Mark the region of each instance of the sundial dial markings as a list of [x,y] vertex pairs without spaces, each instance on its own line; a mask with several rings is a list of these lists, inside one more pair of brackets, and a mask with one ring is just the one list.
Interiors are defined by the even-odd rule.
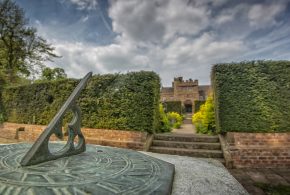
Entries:
[[137,183],[131,180],[107,180],[103,182],[105,183],[105,185],[109,187],[114,189],[114,191],[118,191],[118,193],[119,193],[130,190],[132,188],[137,188],[135,187],[141,184],[139,183]]
[[[9,168],[9,172],[18,172],[22,174],[20,177],[6,178],[6,175],[0,175],[0,183],[9,186],[19,186],[21,192],[28,193],[27,189],[31,186],[44,189],[51,189],[55,188],[59,194],[68,194],[67,191],[71,194],[86,194],[92,190],[96,193],[98,188],[103,192],[123,194],[137,194],[142,191],[149,192],[148,190],[154,186],[154,190],[159,180],[155,177],[159,175],[160,169],[158,161],[147,159],[147,157],[134,151],[127,153],[122,150],[103,149],[102,156],[97,152],[91,152],[92,146],[88,146],[87,148],[90,155],[86,154],[84,158],[80,159],[75,156],[66,157],[59,162],[51,161],[23,168],[19,167],[19,163],[13,159],[19,156],[14,154],[19,152],[12,152],[6,160],[6,168]],[[34,176],[39,176],[44,179],[32,181],[26,179],[26,177],[31,177],[30,174]],[[72,189],[73,186],[76,189],[81,189],[82,193]],[[14,189],[12,194],[16,194],[16,189]],[[100,160],[96,161],[96,158],[97,155]],[[90,191],[82,191],[85,189]],[[96,186],[93,188],[90,186]],[[7,181],[2,181],[4,179]]]
[[21,177],[20,181],[25,181],[25,179],[26,179],[28,174],[27,173],[23,173],[22,177]]
[[52,188],[52,192],[53,191],[55,195],[66,195],[71,194],[68,190],[67,188]]
[[[4,171],[0,170],[3,172],[0,172],[0,176],[4,175],[11,172],[11,170],[2,170]],[[1,176],[0,178],[1,180]]]
[[127,177],[123,175],[121,177],[120,175],[120,180],[116,180],[110,181],[106,180],[109,182],[119,184],[119,183],[122,184],[124,183],[124,186],[128,186],[125,188],[129,189],[130,187],[134,187],[134,188],[139,185],[142,184],[143,184],[143,180],[138,179],[130,177]]
[[4,191],[1,192],[1,194],[6,195],[10,195],[13,189],[16,189],[11,186],[7,186],[4,190]]
[[0,186],[0,192],[2,192],[5,188],[6,186],[2,184]]
[[15,195],[21,194],[20,193],[22,189],[18,187],[9,186],[3,185],[1,185],[0,190],[1,195],[8,195],[12,194]]
[[49,175],[45,174],[41,176],[43,177],[43,178],[47,180],[50,184],[54,184],[55,182]]
[[60,161],[62,163],[58,164],[62,167],[67,167],[68,163],[69,163],[67,158],[63,159]]
[[7,160],[10,156],[11,153],[9,152],[8,154],[3,156],[3,158],[1,162],[2,162],[4,167],[9,167],[9,165],[7,165]]
[[62,195],[62,194],[60,190],[56,188],[52,188],[53,193],[56,195]]
[[96,163],[99,163],[100,162],[100,158],[96,157],[98,156],[93,156],[94,160],[95,158]]
[[29,195],[36,195],[36,194],[33,188],[29,188],[27,191]]
[[74,194],[84,195],[88,195],[89,194],[81,189],[74,187],[73,186],[73,190]]
[[116,188],[112,187],[114,186],[109,185],[106,183],[99,183],[101,182],[97,183],[98,186],[107,190],[116,194],[119,193],[120,193],[120,192],[119,188],[114,187]]
[[77,176],[71,175],[73,174],[66,173],[64,174],[62,175],[64,175],[68,177],[69,177],[73,178],[77,180],[78,179],[82,180],[84,179],[80,176],[82,175]]
[[18,189],[17,187],[14,193],[16,195],[20,194],[22,190],[22,189],[18,187]]

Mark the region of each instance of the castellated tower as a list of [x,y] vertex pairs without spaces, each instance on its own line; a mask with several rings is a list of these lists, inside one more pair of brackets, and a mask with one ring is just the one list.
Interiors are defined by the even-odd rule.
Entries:
[[173,82],[172,83],[172,87],[162,87],[161,92],[161,100],[162,102],[171,101],[181,101],[184,107],[186,112],[191,113],[193,112],[195,107],[194,102],[197,100],[201,101],[205,101],[207,97],[211,91],[211,89],[210,85],[205,85],[199,86],[198,84],[198,80],[193,80],[191,79],[183,81],[183,77],[175,77]]

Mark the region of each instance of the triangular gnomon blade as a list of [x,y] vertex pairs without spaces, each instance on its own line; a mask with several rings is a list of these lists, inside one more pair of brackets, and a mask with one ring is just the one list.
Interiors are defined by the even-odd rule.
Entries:
[[[59,111],[52,120],[47,127],[42,133],[30,149],[21,160],[20,165],[25,166],[32,165],[64,157],[81,153],[85,151],[85,140],[83,135],[81,132],[81,113],[80,108],[76,105],[76,101],[78,98],[81,92],[85,87],[92,75],[92,71],[83,78]],[[63,136],[61,128],[62,128],[62,121],[65,114],[68,110],[72,110],[74,116],[71,123],[68,126],[68,140],[66,144],[62,150],[56,153],[50,152],[48,147],[50,135],[54,134],[60,138]],[[76,146],[74,144],[74,140],[77,135],[79,140]]]

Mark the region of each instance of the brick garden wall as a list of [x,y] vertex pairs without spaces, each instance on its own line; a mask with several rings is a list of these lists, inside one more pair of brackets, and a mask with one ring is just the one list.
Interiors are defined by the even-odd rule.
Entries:
[[[118,147],[134,149],[143,150],[146,142],[147,136],[147,132],[130,131],[112,130],[104,129],[100,129],[82,128],[82,132],[86,139],[86,143]],[[16,139],[20,141],[33,142],[38,138],[41,133],[47,126],[39,125],[22,124],[12,123],[3,123],[0,127],[0,137],[10,139]],[[52,141],[58,139],[54,136],[52,136]],[[16,131],[20,128],[24,129],[24,131]]]
[[231,156],[233,162],[233,166],[237,168],[248,167],[257,168],[261,168],[290,167],[290,133],[242,133],[228,132],[226,136],[226,140],[229,152]]

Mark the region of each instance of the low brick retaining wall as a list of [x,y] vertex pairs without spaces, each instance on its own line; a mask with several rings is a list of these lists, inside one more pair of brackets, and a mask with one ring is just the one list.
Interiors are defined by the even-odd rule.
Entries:
[[228,132],[225,138],[227,150],[230,154],[233,167],[238,168],[248,167],[257,168],[277,168],[275,167],[284,168],[290,168],[290,133],[240,133]]
[[[82,128],[82,132],[84,135],[87,143],[92,144],[96,144],[110,146],[126,148],[141,150],[144,150],[145,145],[147,137],[147,132],[130,131],[114,130],[104,129],[100,129]],[[18,124],[14,123],[7,123],[7,122],[0,125],[0,137],[8,139],[16,139],[20,141],[34,142],[38,138],[41,133],[46,127],[42,125]],[[58,140],[53,135],[50,140]],[[67,137],[63,138],[66,139]]]

